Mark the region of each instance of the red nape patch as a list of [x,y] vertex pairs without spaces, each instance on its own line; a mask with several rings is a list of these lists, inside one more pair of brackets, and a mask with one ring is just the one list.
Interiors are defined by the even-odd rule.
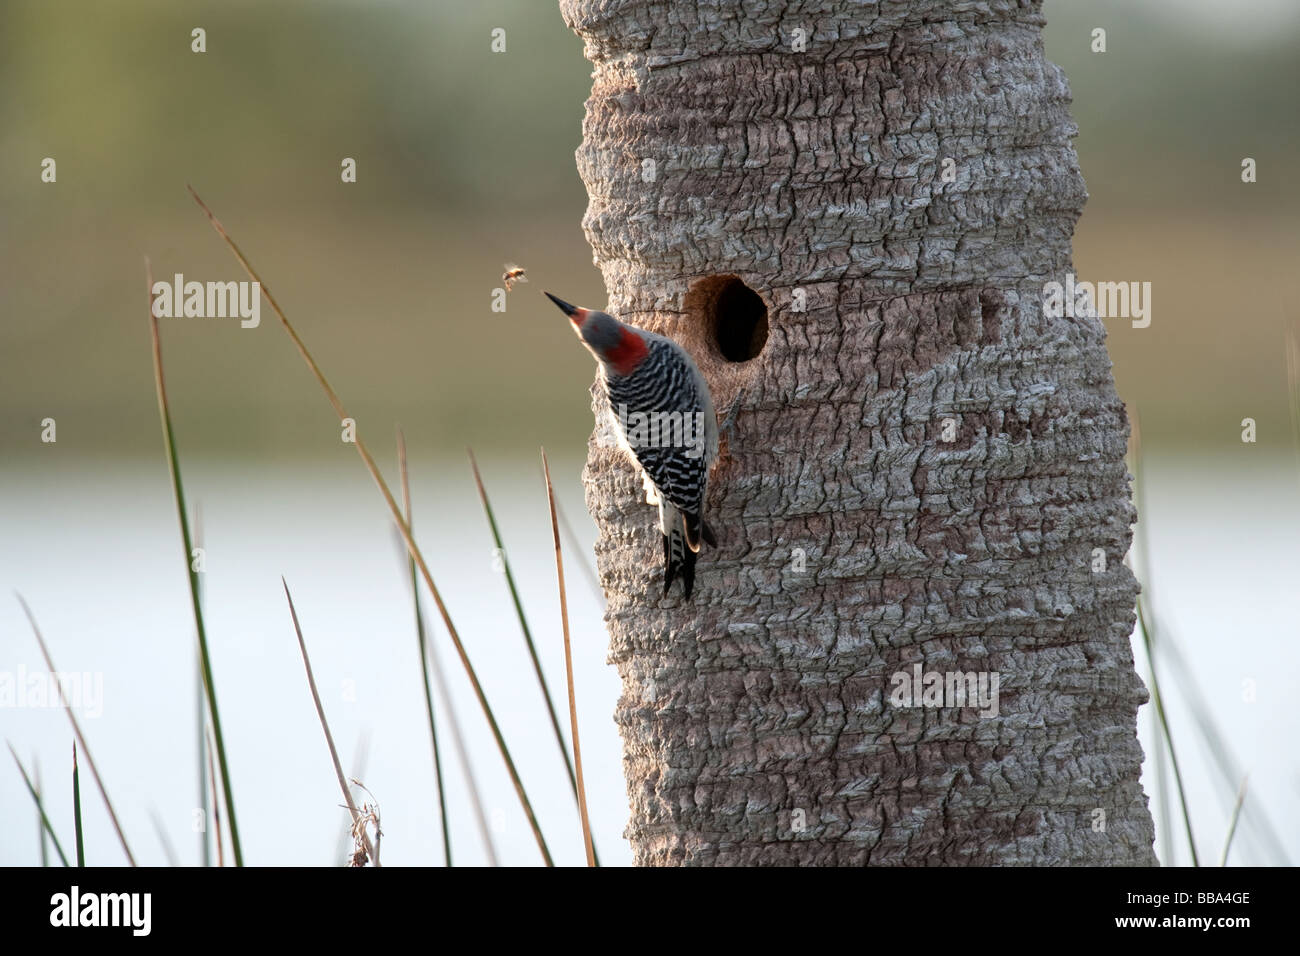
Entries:
[[619,343],[607,351],[607,359],[619,375],[627,375],[634,371],[639,364],[648,354],[648,347],[643,337],[624,327],[621,331]]

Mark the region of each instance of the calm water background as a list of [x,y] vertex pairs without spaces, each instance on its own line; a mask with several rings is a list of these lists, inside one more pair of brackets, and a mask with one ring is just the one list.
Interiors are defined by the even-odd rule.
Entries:
[[[388,863],[426,863],[440,859],[432,771],[406,577],[380,497],[350,450],[297,471],[196,462],[190,470],[191,494],[203,503],[208,562],[205,584],[211,646],[247,862],[330,864],[344,816],[324,741],[310,700],[278,576],[291,582],[321,693],[346,765],[362,737],[370,742],[364,781],[381,803]],[[154,809],[186,863],[198,860],[191,826],[196,787],[192,624],[165,466],[160,457],[152,468],[107,466],[66,459],[9,472],[0,512],[0,579],[21,591],[33,606],[61,669],[104,672],[103,714],[83,727],[141,861],[165,862],[149,818]],[[1162,638],[1176,640],[1236,759],[1250,774],[1250,805],[1267,809],[1291,859],[1300,855],[1300,830],[1292,811],[1300,783],[1293,744],[1300,727],[1293,701],[1300,650],[1296,635],[1299,513],[1274,502],[1297,500],[1292,462],[1261,457],[1245,445],[1232,462],[1172,456],[1148,462],[1146,514]],[[490,539],[465,468],[418,457],[412,461],[417,528],[435,576],[515,754],[558,862],[582,862],[577,817],[501,574],[494,572]],[[575,670],[593,824],[605,863],[628,863],[625,791],[613,711],[620,683],[606,660],[601,606],[577,566],[587,553],[568,557]],[[563,660],[545,500],[531,462],[492,459],[482,462],[551,686],[563,694]],[[533,840],[441,624],[433,627],[503,862],[537,863]],[[1233,795],[1211,764],[1180,680],[1165,666],[1165,688],[1203,857],[1218,855]],[[24,759],[39,754],[53,817],[71,840],[67,718],[57,710],[5,709],[0,722]],[[30,864],[38,855],[28,795],[8,783],[0,791],[0,809],[9,821],[0,864]],[[15,601],[0,601],[0,633],[7,665],[39,669],[39,654]],[[457,862],[483,862],[482,853],[454,760],[446,755]],[[585,546],[595,537],[582,505],[578,458],[559,456],[553,464],[561,501]],[[91,863],[120,862],[114,835],[82,771]],[[1248,817],[1239,834],[1233,862],[1276,862]],[[1151,754],[1150,705],[1139,719],[1144,748]],[[1242,693],[1246,680],[1257,682],[1253,704]]]

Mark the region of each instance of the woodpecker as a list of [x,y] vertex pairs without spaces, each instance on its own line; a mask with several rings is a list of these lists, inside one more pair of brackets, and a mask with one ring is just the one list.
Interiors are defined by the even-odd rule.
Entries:
[[623,323],[607,313],[574,306],[547,292],[547,296],[570,318],[577,336],[597,360],[600,395],[621,445],[641,474],[648,504],[657,504],[664,551],[664,595],[679,574],[688,600],[693,589],[697,556],[703,542],[716,548],[716,538],[702,516],[709,471],[718,454],[718,426],[708,385],[688,353],[669,338]]

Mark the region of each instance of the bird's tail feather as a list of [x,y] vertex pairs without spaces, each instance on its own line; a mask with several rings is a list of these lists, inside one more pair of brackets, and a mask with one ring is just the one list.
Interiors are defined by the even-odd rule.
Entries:
[[689,599],[693,590],[697,553],[688,546],[684,525],[674,525],[668,533],[663,535],[665,568],[664,575],[664,593],[666,597],[672,583],[680,573],[683,582],[685,597]]

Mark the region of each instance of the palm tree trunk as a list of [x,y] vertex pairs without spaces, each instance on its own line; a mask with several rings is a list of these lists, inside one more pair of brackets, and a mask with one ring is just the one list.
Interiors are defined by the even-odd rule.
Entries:
[[[629,463],[597,433],[584,474],[622,699],[618,706],[631,811],[627,833],[639,864],[1153,864],[1153,826],[1139,780],[1136,710],[1147,699],[1130,651],[1137,583],[1124,563],[1134,519],[1124,458],[1128,429],[1097,319],[1045,316],[1044,284],[1072,273],[1070,238],[1087,195],[1073,148],[1067,82],[1043,54],[1039,0],[881,0],[747,0],[560,0],[566,21],[583,39],[595,72],[577,164],[591,198],[584,224],[616,316],[681,341],[709,380],[720,415],[737,403],[736,427],[715,471],[706,508],[721,548],[702,553],[694,598],[662,597],[656,518]],[[958,672],[997,682],[996,716],[949,696],[933,707],[911,689]]]

